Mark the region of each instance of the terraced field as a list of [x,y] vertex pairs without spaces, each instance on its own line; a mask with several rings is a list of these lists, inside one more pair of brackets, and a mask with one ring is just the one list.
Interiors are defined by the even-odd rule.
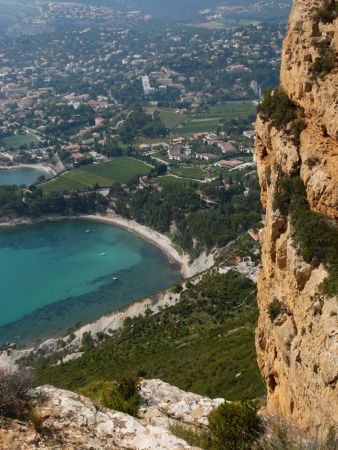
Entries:
[[133,177],[146,175],[150,172],[150,167],[141,161],[131,158],[117,158],[108,162],[86,166],[72,170],[40,186],[46,192],[60,192],[91,188],[96,184],[102,187],[110,186],[115,183],[119,183],[124,184],[129,182]]

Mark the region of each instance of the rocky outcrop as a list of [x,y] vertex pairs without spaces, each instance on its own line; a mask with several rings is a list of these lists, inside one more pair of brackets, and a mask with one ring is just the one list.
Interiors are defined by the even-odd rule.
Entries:
[[[278,129],[268,120],[258,116],[256,126],[257,135],[256,152],[262,199],[265,210],[265,224],[261,239],[262,249],[262,268],[258,281],[258,301],[260,314],[256,337],[256,345],[259,365],[267,385],[267,412],[281,415],[295,424],[310,431],[325,430],[332,424],[337,424],[338,412],[337,382],[338,378],[338,353],[337,298],[330,298],[322,292],[321,285],[327,274],[324,266],[307,264],[300,255],[294,238],[290,218],[273,209],[273,200],[279,176],[300,176],[305,185],[307,198],[311,208],[334,220],[338,219],[338,79],[337,65],[327,75],[314,77],[313,65],[320,51],[320,45],[325,41],[327,47],[338,52],[338,18],[324,25],[318,18],[318,9],[327,7],[331,3],[321,0],[297,0],[294,4],[283,49],[281,73],[281,87],[293,102],[304,109],[305,130],[301,132],[299,143],[292,139],[286,129]],[[277,318],[268,315],[268,306],[276,298],[282,306]]]
[[176,437],[169,430],[171,423],[180,423],[201,428],[206,425],[209,412],[223,402],[223,399],[212,400],[195,394],[185,392],[159,380],[143,380],[140,395],[143,401],[140,411],[140,418],[135,418],[126,414],[98,406],[89,399],[69,391],[63,390],[50,386],[42,386],[30,392],[31,401],[42,418],[42,426],[39,432],[35,431],[31,423],[19,421],[12,421],[0,417],[0,449],[20,450],[25,449],[59,449],[142,450],[200,450],[196,447],[192,447],[183,440]]
[[198,428],[202,428],[208,426],[208,417],[209,413],[225,401],[221,398],[217,399],[212,399],[196,394],[184,391],[160,380],[143,380],[141,388],[140,394],[144,401],[144,403],[140,410],[140,416],[148,422],[159,426],[168,427],[168,417],[171,421]]

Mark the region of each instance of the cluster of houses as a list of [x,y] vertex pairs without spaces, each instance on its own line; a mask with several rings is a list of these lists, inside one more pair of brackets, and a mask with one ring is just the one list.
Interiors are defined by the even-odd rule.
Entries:
[[[236,143],[222,140],[215,133],[197,133],[190,139],[179,137],[172,140],[171,144],[166,144],[167,150],[167,155],[169,160],[176,161],[188,160],[193,158],[210,162],[216,166],[230,168],[236,167],[244,162],[240,159],[230,159],[225,157],[235,155],[238,153],[243,153],[253,154],[253,148],[239,148]],[[193,151],[193,142],[198,142],[204,145],[199,148],[204,150]]]

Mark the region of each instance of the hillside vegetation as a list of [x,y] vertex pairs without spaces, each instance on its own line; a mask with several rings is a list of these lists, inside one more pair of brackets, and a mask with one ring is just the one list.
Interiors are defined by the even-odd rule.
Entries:
[[[254,342],[254,332],[257,319],[256,288],[253,283],[236,272],[231,272],[225,275],[211,273],[205,275],[197,285],[187,282],[187,288],[182,294],[180,302],[155,314],[126,320],[123,328],[109,336],[100,334],[101,343],[95,347],[91,336],[87,334],[83,341],[84,356],[76,360],[56,366],[52,365],[60,355],[36,361],[38,380],[41,384],[49,383],[61,387],[72,389],[78,389],[94,381],[118,379],[127,375],[138,375],[151,378],[159,378],[186,390],[214,397],[224,397],[228,399],[248,399],[255,398],[264,394],[264,387],[257,367]],[[180,290],[181,286],[176,286],[174,290]]]
[[170,183],[165,183],[161,190],[153,186],[148,186],[143,189],[132,187],[125,188],[119,185],[111,186],[110,195],[112,206],[116,213],[128,219],[133,219],[162,233],[170,233],[174,228],[173,241],[194,258],[204,251],[210,252],[213,247],[222,247],[238,236],[243,231],[260,225],[261,215],[261,207],[256,178],[251,178],[242,183],[231,184],[226,186],[222,179],[207,184],[193,183],[189,186]]

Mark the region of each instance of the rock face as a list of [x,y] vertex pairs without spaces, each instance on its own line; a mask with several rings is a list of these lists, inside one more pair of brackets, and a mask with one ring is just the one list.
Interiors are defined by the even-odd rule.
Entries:
[[43,386],[34,390],[29,394],[43,420],[42,428],[39,433],[35,431],[32,425],[24,422],[0,419],[0,449],[20,450],[24,449],[83,450],[81,449],[103,450],[201,450],[196,447],[192,447],[183,440],[176,437],[171,433],[169,428],[172,423],[179,423],[199,427],[206,425],[206,419],[209,412],[224,401],[223,399],[212,400],[195,394],[185,392],[159,380],[143,380],[140,394],[143,401],[139,420],[123,413],[110,410],[96,405],[90,400],[75,393],[50,386]]
[[[300,427],[314,432],[319,429],[325,431],[330,424],[337,424],[338,412],[338,397],[337,393],[338,363],[337,298],[327,298],[319,286],[328,274],[322,265],[315,267],[305,262],[298,253],[290,220],[273,209],[273,199],[280,172],[289,177],[300,176],[304,183],[310,208],[338,221],[338,76],[337,65],[325,76],[314,79],[311,70],[322,42],[337,52],[338,48],[338,18],[325,24],[318,20],[318,9],[326,6],[330,3],[322,0],[296,0],[290,16],[287,35],[284,41],[281,72],[281,87],[293,102],[304,109],[307,128],[300,134],[300,143],[295,143],[286,131],[276,129],[271,122],[258,116],[256,126],[257,135],[256,152],[262,199],[265,210],[265,225],[261,240],[262,248],[262,268],[258,281],[258,301],[260,314],[256,337],[256,345],[260,369],[266,381],[268,398],[267,406],[268,412],[281,415]],[[285,305],[285,311],[274,320],[270,319],[267,308],[275,297]]]

